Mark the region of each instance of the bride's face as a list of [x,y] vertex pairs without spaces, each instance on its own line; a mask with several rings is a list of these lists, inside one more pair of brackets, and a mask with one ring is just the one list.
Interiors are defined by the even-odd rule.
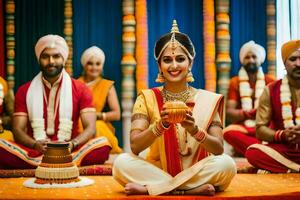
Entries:
[[171,49],[173,48],[169,45],[163,52],[161,57],[159,66],[162,73],[166,80],[166,81],[171,82],[186,82],[186,77],[188,73],[190,65],[191,65],[190,61],[188,57],[181,47],[177,47],[176,49]]

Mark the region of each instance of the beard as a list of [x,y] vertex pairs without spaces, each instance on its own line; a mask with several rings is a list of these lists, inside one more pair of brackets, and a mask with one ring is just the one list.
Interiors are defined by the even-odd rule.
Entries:
[[249,73],[256,73],[258,70],[258,66],[254,63],[246,63],[248,64],[244,65],[245,70]]
[[[40,65],[40,70],[41,70],[44,77],[47,78],[52,78],[58,76],[62,71],[64,67],[63,65],[54,65],[50,64],[48,65],[44,65],[46,66]],[[51,70],[49,70],[50,67],[55,67]]]
[[298,67],[294,68],[291,72],[288,72],[288,75],[295,80],[300,80],[300,67]]

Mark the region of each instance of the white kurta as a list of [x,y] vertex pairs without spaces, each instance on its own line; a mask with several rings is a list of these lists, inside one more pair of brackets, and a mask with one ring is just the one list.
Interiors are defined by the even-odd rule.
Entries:
[[118,156],[114,162],[113,171],[113,177],[123,186],[131,182],[147,186],[149,195],[158,195],[166,193],[176,189],[183,190],[189,190],[208,183],[218,187],[220,191],[226,190],[236,173],[236,167],[232,158],[225,154],[217,156],[210,156],[203,159],[192,166],[182,171],[174,177],[143,159],[135,155],[127,153],[125,153]]

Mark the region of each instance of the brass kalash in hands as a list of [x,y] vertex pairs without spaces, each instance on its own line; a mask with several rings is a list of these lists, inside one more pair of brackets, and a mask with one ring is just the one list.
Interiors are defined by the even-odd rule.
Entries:
[[[187,100],[185,104],[183,101],[168,101],[164,103],[163,108],[164,110],[168,112],[168,117],[167,122],[176,127],[176,130],[177,134],[179,133],[177,124],[183,122],[186,118],[186,116],[187,112],[192,111],[195,104],[193,101],[191,101]],[[184,131],[184,135],[183,137],[185,141],[184,142],[184,146],[183,148],[179,147],[179,154],[182,156],[187,156],[191,155],[192,151],[192,149],[188,146],[187,131]],[[177,136],[178,138],[180,137],[178,136]]]

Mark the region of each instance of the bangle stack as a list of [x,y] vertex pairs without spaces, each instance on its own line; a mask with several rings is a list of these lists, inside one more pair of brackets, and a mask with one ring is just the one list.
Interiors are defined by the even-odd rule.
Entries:
[[207,132],[205,130],[201,129],[199,129],[197,133],[192,136],[200,143],[203,143],[205,141],[207,137]]
[[158,121],[160,122],[157,122],[153,125],[151,129],[153,133],[156,137],[160,137],[169,127],[165,127],[162,122],[163,121]]
[[283,130],[277,130],[274,135],[274,141],[277,142],[281,142],[285,140],[285,133],[284,135]]

